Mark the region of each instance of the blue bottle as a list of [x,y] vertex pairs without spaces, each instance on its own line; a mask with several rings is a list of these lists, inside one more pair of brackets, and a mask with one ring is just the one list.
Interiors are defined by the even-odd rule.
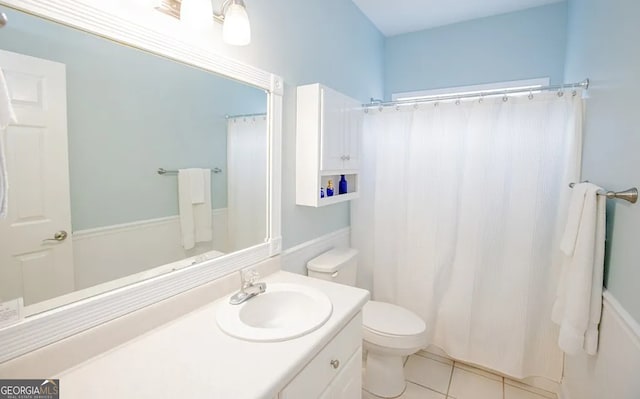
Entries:
[[328,197],[330,197],[334,195],[334,188],[332,180],[328,180],[326,191],[327,198]]
[[341,175],[341,178],[339,182],[339,194],[346,194],[348,191],[347,182],[345,178],[345,174]]
[[324,198],[325,196],[324,188],[321,187],[320,190],[320,198]]

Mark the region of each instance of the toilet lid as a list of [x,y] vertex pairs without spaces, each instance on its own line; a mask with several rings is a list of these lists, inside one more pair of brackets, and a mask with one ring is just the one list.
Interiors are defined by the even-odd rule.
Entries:
[[423,334],[426,328],[425,322],[412,312],[402,307],[384,302],[370,301],[363,307],[363,324],[365,328],[384,334],[401,336],[416,335]]

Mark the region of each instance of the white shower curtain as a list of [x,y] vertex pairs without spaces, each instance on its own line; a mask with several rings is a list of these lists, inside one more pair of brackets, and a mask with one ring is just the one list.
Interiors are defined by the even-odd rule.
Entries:
[[579,95],[543,93],[530,98],[524,96],[463,101],[459,103],[422,104],[418,108],[371,110],[365,118],[361,197],[352,202],[352,243],[361,253],[360,284],[373,289],[374,299],[395,303],[414,311],[426,321],[430,344],[440,347],[454,358],[483,366],[515,377],[540,376],[559,381],[562,369],[562,354],[557,346],[557,327],[549,320],[560,268],[558,243],[565,217],[570,182],[579,180],[582,100]]
[[248,117],[229,118],[227,125],[227,131],[228,203],[227,207],[228,215],[228,251],[234,251],[263,243],[266,236],[267,207],[266,203],[267,167],[267,125],[265,115],[264,116]]

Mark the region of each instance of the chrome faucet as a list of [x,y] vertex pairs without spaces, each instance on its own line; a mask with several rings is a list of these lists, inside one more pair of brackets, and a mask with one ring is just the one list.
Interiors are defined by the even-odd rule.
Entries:
[[256,281],[259,277],[258,272],[253,269],[240,270],[241,284],[241,289],[230,298],[230,304],[235,305],[241,304],[257,295],[266,292],[266,282],[256,283]]

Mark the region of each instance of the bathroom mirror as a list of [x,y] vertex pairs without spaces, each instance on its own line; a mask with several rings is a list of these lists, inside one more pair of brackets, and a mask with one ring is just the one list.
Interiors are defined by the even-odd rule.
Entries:
[[[269,187],[273,186],[274,139],[273,94],[264,85],[242,83],[242,72],[230,78],[202,65],[194,65],[175,54],[164,58],[161,51],[149,51],[112,41],[99,31],[98,35],[14,9],[4,9],[11,22],[0,31],[0,67],[4,71],[18,121],[6,130],[6,152],[10,189],[9,216],[0,222],[0,303],[21,297],[28,315],[192,266],[215,264],[220,274],[243,265],[232,255],[252,253],[250,249],[273,241],[280,224],[273,222],[274,209]],[[268,248],[271,255],[280,248],[277,243]],[[252,259],[264,258],[264,249]]]

